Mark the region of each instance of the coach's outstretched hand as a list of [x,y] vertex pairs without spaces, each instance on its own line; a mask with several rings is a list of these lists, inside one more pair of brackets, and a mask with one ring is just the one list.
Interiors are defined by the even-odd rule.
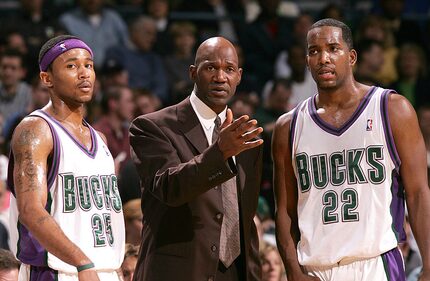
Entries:
[[243,115],[237,119],[233,121],[233,114],[231,110],[227,108],[227,114],[226,119],[220,128],[219,137],[217,141],[220,149],[223,154],[225,160],[233,156],[237,155],[243,151],[259,146],[263,143],[263,139],[255,139],[263,132],[263,128],[257,127],[257,120],[254,119],[250,120],[248,115]]
[[100,280],[97,273],[94,269],[86,269],[88,270],[84,270],[78,273],[78,280],[81,281],[100,281]]

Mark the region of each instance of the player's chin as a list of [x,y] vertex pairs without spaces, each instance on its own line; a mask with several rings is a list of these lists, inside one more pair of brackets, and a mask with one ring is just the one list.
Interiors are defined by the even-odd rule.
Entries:
[[81,94],[78,99],[79,99],[79,102],[84,103],[90,102],[92,100],[93,96],[94,95],[91,93],[86,94]]
[[331,89],[336,88],[336,83],[337,85],[336,81],[329,81],[325,80],[323,81],[318,81],[318,83],[317,83],[319,88],[322,89],[328,90]]

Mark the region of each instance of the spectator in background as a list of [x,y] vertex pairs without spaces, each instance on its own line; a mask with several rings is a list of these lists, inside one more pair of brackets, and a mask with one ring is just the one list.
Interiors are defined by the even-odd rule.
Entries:
[[13,254],[9,251],[4,249],[0,249],[0,280],[5,281],[18,281],[18,274],[20,266],[20,262],[16,260]]
[[138,90],[134,90],[136,108],[135,115],[136,117],[140,115],[147,114],[155,111],[161,108],[161,100],[150,91],[148,90],[140,89]]
[[344,15],[343,11],[340,6],[335,3],[329,3],[321,10],[319,14],[318,19],[328,18],[332,18],[340,21],[344,21]]
[[262,105],[256,111],[254,116],[258,121],[258,122],[264,129],[262,136],[264,141],[263,146],[264,146],[262,178],[262,183],[260,191],[260,195],[266,200],[269,205],[271,213],[274,214],[274,198],[272,185],[273,179],[273,163],[271,157],[271,139],[276,120],[283,114],[291,109],[290,98],[292,94],[292,87],[290,79],[275,79],[271,84],[270,88],[262,97],[263,101]]
[[284,267],[280,255],[275,245],[265,244],[263,248],[260,251],[260,258],[262,265],[262,281],[287,281],[284,273]]
[[[316,84],[311,75],[306,65],[306,56],[307,52],[305,48],[299,44],[292,44],[287,50],[288,55],[284,56],[285,64],[289,70],[287,75],[279,73],[279,78],[286,78],[291,80],[291,85],[292,93],[291,97],[289,101],[291,109],[301,102],[309,97],[314,95],[317,91]],[[263,96],[272,86],[273,82],[269,81],[263,90]]]
[[176,23],[173,23],[170,28],[170,33],[172,37],[174,48],[173,47],[174,52],[164,58],[164,63],[170,87],[170,102],[175,103],[181,101],[192,91],[193,84],[189,77],[188,72],[189,66],[194,63],[194,50],[196,42],[196,28],[191,22],[180,22]]
[[358,54],[357,63],[355,69],[354,76],[357,81],[364,84],[369,85],[381,85],[381,83],[377,80],[377,76],[380,72],[382,68],[384,61],[384,54],[383,45],[379,41],[368,39],[358,42],[356,49]]
[[381,84],[386,86],[398,79],[396,70],[395,63],[398,53],[398,49],[394,43],[394,36],[391,30],[387,28],[385,21],[381,17],[373,15],[369,15],[361,21],[359,25],[357,34],[355,40],[358,43],[363,40],[374,40],[379,42],[383,45],[384,49],[384,63],[379,74],[378,74],[376,78]]
[[399,55],[397,59],[397,71],[400,78],[389,87],[404,95],[415,107],[416,107],[422,104],[430,102],[430,98],[428,92],[430,88],[430,82],[427,76],[426,58],[423,49],[418,45],[410,43],[403,44],[399,51]]
[[103,133],[106,137],[109,150],[115,162],[116,171],[119,171],[121,166],[121,162],[130,158],[130,154],[128,132],[129,125],[134,117],[134,110],[135,106],[133,92],[127,87],[118,86],[107,90],[102,97],[102,104],[103,116],[92,126],[97,130]]
[[109,59],[105,61],[105,62],[102,68],[101,75],[101,80],[100,78],[102,90],[106,90],[112,87],[120,86],[124,87],[128,87],[129,76],[128,72],[120,62],[113,59]]
[[[12,29],[7,32],[5,36],[6,42],[6,48],[9,49],[13,49],[18,51],[27,59],[29,51],[25,40],[23,35],[19,30],[15,29]],[[37,61],[36,63],[36,68],[37,66]],[[25,65],[29,65],[27,64],[25,63]]]
[[165,55],[171,52],[172,50],[171,42],[168,31],[170,26],[169,17],[169,0],[147,0],[147,14],[155,21],[157,33],[157,39],[154,48],[155,52],[161,55]]
[[292,93],[291,90],[291,81],[287,79],[277,79],[273,81],[270,89],[267,93],[263,95],[263,105],[256,110],[255,117],[259,123],[264,129],[264,133],[271,134],[274,126],[275,121],[284,113],[290,110],[291,108],[289,101]]
[[26,70],[23,64],[23,56],[18,50],[9,49],[2,53],[0,59],[0,114],[6,118],[18,112],[24,112],[29,104],[31,99],[30,86],[22,80],[26,74]]
[[254,92],[247,93],[242,92],[238,92],[232,99],[230,103],[230,107],[232,111],[234,116],[232,117],[237,118],[238,118],[243,115],[247,115],[251,117],[253,117],[255,113],[256,107],[257,107],[259,103],[259,99],[258,95]]
[[9,149],[9,143],[12,137],[12,134],[15,128],[23,118],[33,111],[41,108],[46,105],[49,101],[50,97],[49,96],[49,91],[47,87],[43,84],[39,76],[34,76],[31,82],[31,99],[29,104],[24,111],[16,112],[8,117],[5,122],[2,133],[4,137],[6,144],[7,152]]
[[[140,201],[141,195],[141,190],[139,176],[137,172],[136,167],[131,159],[126,159],[121,166],[119,177],[119,189],[121,198],[123,203],[125,204],[131,200],[136,199]],[[161,108],[161,100],[150,91],[142,89],[138,90],[134,90],[135,105],[135,109],[134,116],[137,116],[150,113],[155,111]]]
[[121,266],[122,273],[124,278],[123,281],[131,281],[133,280],[134,272],[136,265],[138,256],[139,248],[140,247],[129,244],[126,244],[125,247],[124,260]]
[[198,27],[198,37],[199,41],[203,41],[212,36],[221,36],[226,38],[235,43],[238,39],[237,34],[241,24],[244,20],[244,10],[241,1],[208,0],[199,1],[185,0],[179,7],[179,11],[189,12],[193,12],[201,15],[192,22]]
[[[293,43],[289,46],[294,45],[301,46],[304,51],[304,56],[306,56],[305,52],[307,48],[305,44],[306,44],[306,40],[307,32],[310,27],[314,22],[312,16],[306,13],[302,13],[295,19],[293,27],[292,42]],[[286,78],[291,76],[291,68],[288,62],[288,49],[284,49],[279,55],[276,60],[275,67],[275,78]]]
[[291,36],[290,35],[291,24],[286,18],[278,16],[277,12],[281,1],[279,0],[259,0],[261,11],[257,19],[246,27],[243,33],[239,34],[241,45],[243,49],[246,60],[244,68],[258,79],[255,91],[260,92],[266,82],[273,78],[274,70],[273,66],[279,53],[283,50],[287,49]]
[[[239,92],[246,93],[250,93],[254,92],[255,93],[258,86],[259,81],[257,76],[256,75],[252,73],[251,73],[246,72],[242,73],[241,83],[238,85],[237,90],[238,94]],[[245,64],[246,58],[243,49],[239,43],[233,43],[234,46],[238,56],[238,61],[239,67],[243,68]]]
[[[143,215],[141,209],[141,198],[137,198],[129,201],[124,204],[123,208],[125,225],[126,237],[126,243],[133,244],[131,245],[138,246],[141,242],[141,238],[142,230],[144,226],[142,222],[143,220]],[[123,187],[126,188],[128,187]]]
[[13,18],[9,17],[5,17],[1,25],[0,29],[3,29],[7,31],[13,31],[21,36],[24,40],[26,51],[22,53],[26,55],[28,73],[27,77],[31,78],[35,75],[39,73],[38,64],[38,53],[43,43],[54,36],[64,32],[64,28],[59,23],[57,19],[48,13],[46,9],[44,9],[45,0],[20,0],[20,5],[18,13],[14,14]]
[[299,45],[293,45],[287,49],[289,54],[290,54],[287,59],[287,63],[291,70],[291,76],[289,77],[291,81],[291,85],[292,95],[290,101],[290,108],[294,107],[301,102],[314,95],[317,93],[317,89],[316,84],[312,78],[311,74],[306,65],[306,50]]
[[94,52],[94,62],[96,68],[100,68],[103,63],[107,49],[116,45],[125,44],[128,38],[128,34],[126,24],[116,11],[104,7],[104,0],[77,0],[79,7],[65,13],[60,17],[60,21],[69,33],[78,37],[87,42]]
[[130,23],[129,28],[130,39],[125,46],[119,45],[109,49],[106,56],[108,60],[113,59],[121,63],[129,73],[129,86],[133,89],[146,89],[151,91],[165,103],[169,100],[168,91],[168,86],[165,71],[161,57],[153,51],[153,47],[156,41],[156,34],[157,34],[155,21],[151,18],[146,16],[140,16]]
[[415,21],[411,20],[404,19],[402,15],[404,8],[405,0],[380,0],[380,4],[383,12],[382,15],[385,21],[387,26],[392,33],[393,31],[396,46],[399,47],[404,43],[408,42],[418,44],[418,45],[422,44],[421,37],[420,27]]

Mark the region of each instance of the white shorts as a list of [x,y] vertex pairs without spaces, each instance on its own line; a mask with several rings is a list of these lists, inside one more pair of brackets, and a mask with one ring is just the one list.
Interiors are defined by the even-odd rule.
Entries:
[[322,281],[400,281],[404,281],[406,280],[404,268],[404,262],[399,249],[396,248],[377,257],[349,262],[340,262],[338,265],[325,267],[304,266],[307,273],[311,276],[317,277]]
[[[36,267],[24,264],[21,264],[20,268],[19,273],[18,281],[78,281],[78,274],[60,272],[47,267]],[[120,281],[121,279],[116,271],[97,271],[100,280],[105,281]]]

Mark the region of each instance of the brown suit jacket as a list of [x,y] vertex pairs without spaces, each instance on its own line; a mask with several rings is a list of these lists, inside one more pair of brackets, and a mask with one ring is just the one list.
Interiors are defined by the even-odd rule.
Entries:
[[218,252],[223,209],[221,190],[217,186],[236,175],[238,190],[241,226],[242,253],[246,266],[246,281],[261,280],[260,266],[258,254],[258,238],[253,218],[256,212],[261,175],[262,146],[243,152],[236,157],[236,164],[225,162],[217,144],[209,146],[199,120],[188,98],[178,104],[147,115],[141,116],[134,120],[130,129],[130,141],[132,149],[132,156],[136,164],[141,179],[142,195],[142,208],[144,216],[144,228],[139,256],[133,281],[192,281],[211,280],[217,272],[219,256]]

